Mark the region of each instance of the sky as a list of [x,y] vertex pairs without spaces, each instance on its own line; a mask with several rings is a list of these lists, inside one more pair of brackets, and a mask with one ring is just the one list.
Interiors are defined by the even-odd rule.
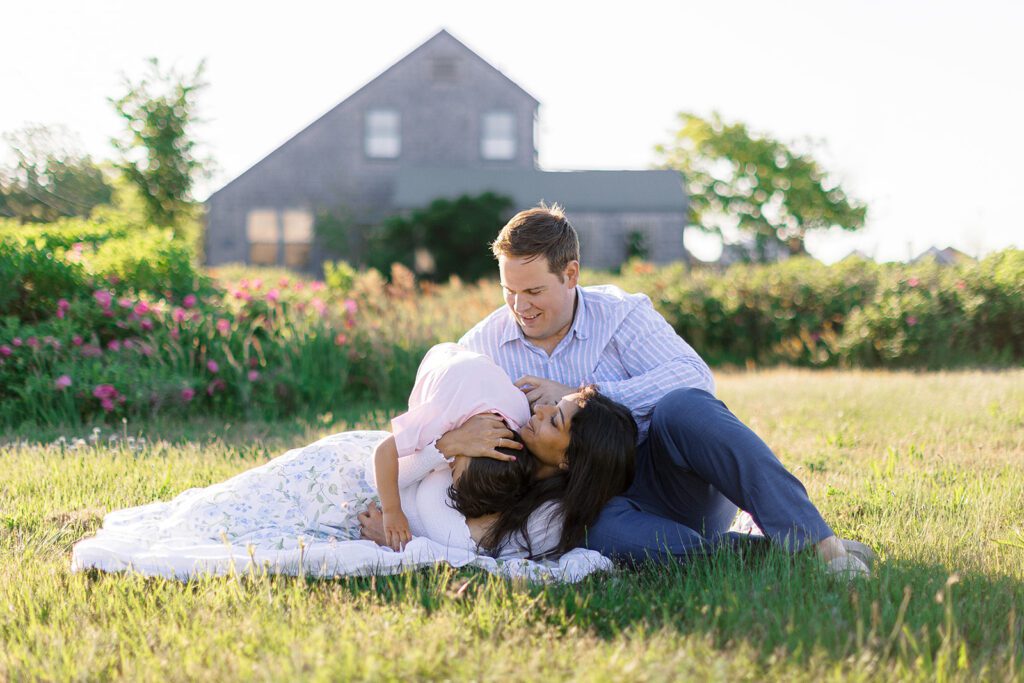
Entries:
[[[216,164],[214,177],[197,188],[200,200],[258,161],[443,27],[541,101],[537,145],[542,169],[649,169],[660,163],[654,147],[671,139],[682,110],[706,116],[714,112],[784,141],[814,145],[815,155],[848,193],[869,205],[866,229],[854,234],[831,232],[808,237],[810,253],[830,263],[857,249],[879,260],[902,260],[931,246],[953,246],[976,257],[1009,246],[1024,248],[1024,39],[1024,2],[878,2],[632,2],[621,5],[523,0],[508,4],[438,0],[430,2],[251,2],[179,0],[173,3],[56,0],[5,7],[0,66],[0,133],[32,124],[66,125],[95,159],[114,156],[108,140],[123,128],[107,99],[124,93],[123,77],[139,77],[149,56],[188,72],[205,59],[207,88],[200,97],[197,135]],[[691,233],[686,241],[700,258],[715,258],[718,246]]]

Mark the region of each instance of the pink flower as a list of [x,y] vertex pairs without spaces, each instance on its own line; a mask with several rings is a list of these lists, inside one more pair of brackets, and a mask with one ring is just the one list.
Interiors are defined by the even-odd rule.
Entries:
[[20,337],[16,337],[12,339],[12,344],[14,347],[18,347],[22,346],[23,342],[21,338]]
[[141,329],[145,331],[151,331],[154,326],[152,321],[148,318],[143,318],[140,323]]
[[223,380],[218,378],[212,381],[207,387],[206,391],[208,395],[212,396],[213,394],[226,388],[226,384]]
[[112,301],[112,296],[109,291],[103,290],[96,290],[93,296],[97,303],[104,309],[109,309]]
[[101,406],[105,412],[109,412],[113,411],[115,407],[114,403],[113,403],[112,399],[108,398],[102,398],[101,401]]
[[918,278],[914,277],[910,277],[907,281],[908,286],[913,288],[918,286],[920,282]]
[[257,382],[260,378],[260,373],[256,370],[248,370],[247,377],[250,382]]
[[84,357],[97,357],[102,356],[103,352],[99,346],[88,344],[82,346],[81,352]]
[[215,360],[208,361],[206,366],[209,372],[216,374],[219,370],[219,366]]
[[906,319],[906,324],[911,327],[916,325],[918,323],[918,319],[914,316],[907,316]]
[[266,296],[266,300],[269,302],[274,303],[278,301],[280,297],[280,292],[276,289],[272,289],[267,292]]
[[281,277],[278,282],[278,286],[282,288],[282,289],[286,289],[289,285],[290,281],[287,277]]
[[303,290],[305,286],[302,280],[297,280],[293,286],[293,289],[297,291],[301,291]]
[[180,323],[184,321],[186,317],[186,313],[182,308],[176,307],[172,313],[172,318],[176,323]]
[[83,338],[79,335],[74,335],[72,339],[72,344],[77,347],[82,346],[83,342]]
[[349,315],[355,315],[358,309],[358,306],[356,301],[352,299],[347,299],[344,303],[346,310]]
[[55,388],[59,390],[63,390],[67,388],[72,385],[72,380],[70,376],[66,374],[60,376],[55,380],[54,384]]
[[9,346],[5,345],[0,345],[0,357],[8,357],[12,355],[13,351]]
[[112,352],[118,352],[121,348],[121,344],[119,340],[115,339],[110,341],[109,341],[107,345],[107,349]]
[[169,333],[172,338],[172,339],[177,340],[180,338],[180,331],[176,328],[172,328]]
[[263,285],[263,280],[259,278],[255,278],[251,283],[252,288],[257,289],[261,289]]
[[197,297],[193,294],[189,294],[184,297],[182,303],[183,307],[187,309],[191,309],[196,305],[197,301]]
[[118,301],[119,306],[126,309],[131,308],[132,304],[131,300],[125,297],[121,297]]
[[962,291],[962,290],[966,289],[966,284],[963,280],[959,280],[955,285],[957,289]]
[[184,402],[188,402],[192,400],[195,396],[195,392],[193,388],[186,387],[181,390],[180,394],[181,398]]
[[315,292],[322,291],[325,287],[324,283],[320,281],[315,281],[310,284],[310,289]]
[[327,306],[325,302],[317,297],[312,299],[310,303],[318,315],[323,316],[327,310]]
[[114,386],[110,384],[101,384],[94,387],[92,394],[94,397],[102,400],[105,399],[109,400],[118,397],[118,392]]
[[239,284],[240,288],[246,289],[249,287],[249,283],[248,279],[242,279]]
[[230,330],[230,321],[222,318],[216,322],[216,328],[219,333],[223,335],[227,335]]
[[107,309],[104,309],[102,315],[107,318],[109,318],[113,317],[113,313],[109,308],[105,308]]
[[26,341],[27,345],[33,349],[38,349],[40,346],[40,341],[34,336],[30,336]]
[[133,310],[135,314],[140,315],[138,316],[144,315],[150,311],[150,308],[146,302],[140,301],[135,305]]
[[67,310],[69,309],[70,305],[67,299],[58,299],[57,317],[60,319],[63,319]]
[[342,346],[347,343],[348,340],[346,335],[340,332],[335,338],[334,342],[338,346]]

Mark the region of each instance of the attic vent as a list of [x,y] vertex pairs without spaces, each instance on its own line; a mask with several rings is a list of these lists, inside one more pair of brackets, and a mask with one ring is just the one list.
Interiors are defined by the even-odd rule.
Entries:
[[456,59],[448,57],[435,58],[432,62],[432,82],[442,84],[450,84],[456,82]]

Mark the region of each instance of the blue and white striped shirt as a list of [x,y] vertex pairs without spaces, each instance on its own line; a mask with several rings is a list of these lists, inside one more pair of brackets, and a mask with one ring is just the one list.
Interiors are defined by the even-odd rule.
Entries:
[[550,355],[527,340],[507,307],[496,310],[466,333],[459,343],[494,360],[514,381],[525,375],[539,376],[570,386],[595,383],[603,394],[629,407],[638,423],[641,440],[645,437],[654,406],[668,391],[683,387],[694,387],[714,393],[714,382],[710,369],[689,344],[680,337],[655,309],[645,294],[630,294],[613,285],[576,287],[577,305],[573,322],[569,330]]

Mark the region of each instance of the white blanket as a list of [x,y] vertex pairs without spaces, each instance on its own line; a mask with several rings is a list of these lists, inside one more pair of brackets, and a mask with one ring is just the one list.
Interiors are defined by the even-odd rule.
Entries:
[[610,571],[613,567],[611,560],[594,551],[577,548],[558,559],[539,562],[521,559],[499,560],[460,549],[447,547],[425,538],[414,538],[402,552],[396,552],[367,540],[302,543],[299,549],[273,551],[227,545],[182,545],[171,541],[150,545],[141,553],[137,540],[110,530],[101,530],[97,536],[80,541],[73,549],[71,567],[73,571],[96,569],[108,572],[132,571],[145,575],[185,580],[204,575],[227,575],[233,573],[263,572],[322,578],[392,574],[445,563],[455,567],[475,566],[494,574],[537,582],[577,582],[595,571]]

